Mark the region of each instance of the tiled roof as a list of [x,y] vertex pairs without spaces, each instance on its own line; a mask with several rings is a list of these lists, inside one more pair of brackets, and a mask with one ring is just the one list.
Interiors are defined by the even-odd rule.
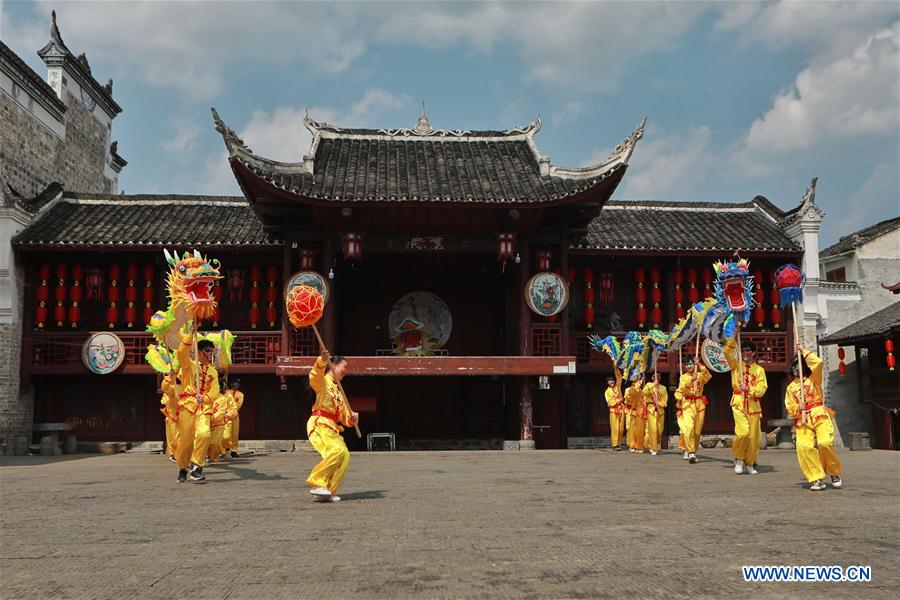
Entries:
[[341,129],[305,118],[304,123],[313,135],[311,150],[301,163],[283,163],[257,156],[214,112],[214,122],[229,151],[231,164],[245,192],[248,184],[265,183],[300,198],[345,202],[378,202],[391,201],[412,202],[534,204],[550,203],[604,186],[601,201],[606,200],[623,175],[635,144],[643,134],[644,121],[618,146],[607,160],[597,166],[573,169],[551,165],[549,158],[538,154],[533,137],[541,127],[539,119],[528,126],[504,131],[434,130],[423,115],[415,129]]
[[614,201],[608,202],[599,215],[591,221],[584,237],[572,241],[572,247],[578,249],[613,250],[686,251],[754,251],[801,252],[802,248],[788,237],[770,216],[772,205],[768,201],[761,207],[756,199],[750,202],[737,204],[704,202]]
[[900,300],[889,306],[842,329],[821,339],[819,344],[828,345],[836,344],[842,345],[884,335],[892,331],[900,331]]
[[[67,193],[60,201],[50,207],[31,225],[14,237],[13,244],[19,247],[54,246],[160,246],[176,244],[190,244],[202,246],[260,246],[279,245],[280,241],[264,232],[260,219],[243,197],[116,195]],[[754,202],[740,204],[612,201],[589,225],[587,235],[572,242],[572,249],[632,251],[724,251],[729,250],[799,252],[800,248],[788,239],[774,223],[754,208]]]
[[69,193],[39,217],[36,221],[13,238],[12,244],[19,247],[52,246],[142,246],[159,247],[168,245],[187,244],[201,246],[273,246],[282,243],[263,232],[262,225],[243,197],[185,196],[160,196],[140,195],[124,196]]
[[855,249],[863,245],[871,240],[894,230],[900,228],[900,217],[895,217],[865,228],[851,234],[841,237],[838,242],[826,248],[820,252],[820,259],[841,254]]

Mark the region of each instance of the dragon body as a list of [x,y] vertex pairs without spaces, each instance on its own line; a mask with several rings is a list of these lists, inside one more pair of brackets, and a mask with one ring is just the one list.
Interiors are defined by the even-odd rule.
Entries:
[[714,282],[714,295],[692,305],[684,317],[668,332],[653,329],[647,332],[628,332],[621,343],[613,336],[601,337],[594,335],[588,338],[594,350],[607,353],[615,365],[627,380],[635,380],[644,372],[653,369],[659,353],[675,351],[689,341],[701,335],[720,344],[735,337],[742,322],[746,322],[754,305],[753,292],[753,278],[749,271],[749,262],[743,258],[732,261],[720,261],[712,265],[717,277]]

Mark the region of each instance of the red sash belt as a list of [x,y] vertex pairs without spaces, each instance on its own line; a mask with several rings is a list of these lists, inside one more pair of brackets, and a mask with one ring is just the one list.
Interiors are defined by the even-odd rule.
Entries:
[[328,418],[338,423],[340,422],[340,414],[334,413],[319,409],[312,410],[312,416],[318,416]]
[[806,405],[805,410],[807,411],[811,410],[811,409],[819,406],[823,406],[823,401],[818,401],[820,402],[816,402],[809,404]]
[[685,395],[684,398],[690,400],[695,400],[693,401],[700,400],[707,401],[707,397],[704,395]]

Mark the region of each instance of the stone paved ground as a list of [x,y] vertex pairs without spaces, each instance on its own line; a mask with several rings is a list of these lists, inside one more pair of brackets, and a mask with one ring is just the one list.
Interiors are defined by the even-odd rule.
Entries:
[[[176,468],[158,454],[3,458],[1,464],[0,595],[4,598],[337,598],[486,597],[534,598],[811,597],[895,598],[900,585],[900,452],[844,452],[846,489],[814,493],[805,490],[792,451],[764,450],[760,475],[733,475],[728,450],[706,450],[705,460],[692,467],[673,453],[653,457],[603,451],[356,453],[339,504],[312,504],[303,481],[316,456],[305,452],[243,458],[207,469],[207,485],[175,484]],[[745,565],[872,565],[872,583],[744,583],[739,568]]]

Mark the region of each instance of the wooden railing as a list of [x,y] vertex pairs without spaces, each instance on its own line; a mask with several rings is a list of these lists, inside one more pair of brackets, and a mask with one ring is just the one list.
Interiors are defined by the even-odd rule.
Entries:
[[[788,332],[744,332],[740,333],[742,342],[753,342],[757,348],[757,358],[761,364],[774,370],[785,371],[789,370],[790,347],[792,341]],[[625,336],[625,332],[607,332],[571,331],[569,338],[568,354],[576,356],[579,364],[593,366],[605,370],[609,369],[610,361],[605,354],[592,350],[588,342],[588,336],[594,334],[604,337],[611,334],[617,336],[620,340]],[[562,343],[561,324],[547,323],[531,325],[532,356],[560,356]],[[661,353],[656,367],[661,370],[677,369],[677,356]],[[691,342],[682,346],[682,361],[694,356],[696,345]]]

